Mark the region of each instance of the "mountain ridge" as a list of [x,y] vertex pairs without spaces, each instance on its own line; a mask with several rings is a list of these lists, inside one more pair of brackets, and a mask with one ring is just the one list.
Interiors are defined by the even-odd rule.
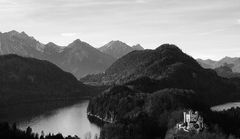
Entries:
[[98,49],[102,52],[106,54],[110,55],[116,58],[116,59],[120,58],[125,55],[135,50],[143,50],[144,48],[139,44],[136,45],[132,47],[125,43],[121,41],[117,40],[113,41],[111,41],[103,46],[99,48]]
[[[102,119],[112,121],[111,124],[104,125],[102,130],[101,135],[106,138],[164,138],[168,130],[175,129],[177,123],[181,122],[183,118],[181,114],[187,110],[197,111],[204,116],[204,120],[208,127],[214,128],[217,124],[226,131],[235,124],[238,130],[237,124],[238,118],[231,117],[234,119],[227,124],[220,117],[226,117],[226,115],[217,114],[210,111],[211,106],[237,101],[240,99],[239,88],[240,80],[223,78],[217,75],[216,71],[202,68],[198,62],[193,58],[185,53],[179,48],[172,44],[164,44],[153,50],[145,50],[133,51],[122,57],[112,64],[104,73],[85,77],[84,81],[95,81],[100,83],[112,85],[113,86],[101,94],[91,99],[87,110],[89,114],[89,119],[96,122]],[[239,130],[229,132],[235,135],[239,135]],[[99,120],[90,115],[98,115]],[[204,133],[211,130],[206,129]],[[189,134],[190,139],[193,134]]]
[[[21,56],[37,58],[43,60],[47,60],[55,64],[65,70],[72,73],[75,77],[80,78],[88,74],[98,73],[102,72],[116,60],[112,57],[101,52],[89,44],[78,39],[75,40],[67,46],[59,46],[51,42],[47,43],[48,44],[43,44],[38,41],[33,37],[28,36],[25,32],[20,33],[14,30],[13,31],[2,33],[0,33],[0,55],[9,54],[17,54]],[[87,56],[91,54],[91,57]],[[71,65],[72,63],[76,64]],[[84,63],[80,63],[84,61]],[[75,63],[79,62],[78,64]]]
[[45,60],[41,60],[33,58],[19,56],[14,54],[4,55],[0,56],[0,96],[1,94],[0,103],[0,107],[7,105],[10,105],[19,103],[23,103],[26,101],[34,102],[35,101],[46,101],[50,99],[66,98],[83,97],[88,97],[94,95],[95,91],[92,87],[85,85],[77,80],[72,74],[64,71],[55,65]]
[[210,59],[208,60],[197,59],[197,60],[201,66],[205,68],[209,68],[213,69],[218,68],[225,65],[225,64],[229,64],[233,65],[231,67],[232,71],[236,73],[240,73],[240,58],[238,57],[229,57],[227,56],[217,61],[211,60]]

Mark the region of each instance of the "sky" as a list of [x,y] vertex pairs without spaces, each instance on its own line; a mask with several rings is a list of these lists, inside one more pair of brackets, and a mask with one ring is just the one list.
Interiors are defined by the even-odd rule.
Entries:
[[177,44],[183,51],[196,58],[208,59],[207,58],[216,60],[226,56],[236,57],[240,57],[240,0],[0,0],[0,32],[7,32],[12,30],[23,31],[43,43],[53,42],[59,45],[64,46],[77,39],[87,42],[94,47],[100,47],[112,40],[120,40],[130,45],[139,44],[148,49],[154,49],[164,43]]

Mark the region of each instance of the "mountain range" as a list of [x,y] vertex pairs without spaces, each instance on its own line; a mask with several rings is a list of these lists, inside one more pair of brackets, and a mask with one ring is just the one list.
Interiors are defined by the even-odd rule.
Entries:
[[125,55],[135,50],[144,50],[144,48],[139,44],[132,46],[132,47],[128,45],[127,44],[120,41],[112,41],[107,44],[99,48],[100,51],[106,54],[110,55],[115,58],[117,59],[120,58]]
[[[89,75],[81,79],[82,82],[93,82],[101,84],[110,85],[120,85],[124,84],[128,85],[137,90],[150,93],[164,88],[170,88],[191,89],[195,90],[202,98],[202,100],[206,101],[210,104],[214,104],[227,99],[225,98],[219,97],[219,100],[215,99],[216,95],[224,94],[226,89],[229,90],[236,88],[234,87],[228,87],[232,84],[228,84],[225,80],[218,76],[214,70],[202,68],[197,61],[190,56],[181,51],[182,50],[174,45],[168,44],[164,44],[154,50],[146,50],[136,51],[129,53],[116,61],[110,67],[106,69],[105,73],[98,74],[94,75]],[[228,94],[228,98],[233,95]],[[216,89],[215,86],[219,86]],[[231,91],[233,93],[237,91]],[[212,98],[215,98],[213,102]]]
[[218,68],[222,66],[227,66],[232,69],[233,72],[240,73],[240,58],[236,57],[233,58],[229,57],[223,57],[225,58],[220,59],[222,60],[216,61],[209,59],[206,60],[198,59],[197,60],[201,66],[205,68],[209,68],[213,69]]
[[[112,87],[106,90],[101,94],[92,98],[88,106],[89,120],[97,122],[100,118],[111,122],[111,124],[104,125],[101,134],[104,138],[152,138],[164,138],[168,130],[174,129],[177,123],[181,121],[183,112],[190,109],[199,111],[204,117],[204,121],[206,122],[209,129],[213,129],[218,123],[224,131],[228,131],[234,125],[235,129],[239,129],[237,124],[238,118],[231,117],[229,121],[221,119],[228,116],[221,114],[216,114],[210,111],[210,107],[217,105],[240,100],[240,80],[223,78],[217,75],[216,71],[202,68],[200,64],[193,58],[185,53],[179,48],[172,44],[164,44],[153,50],[143,50],[130,52],[113,63],[104,73],[93,75],[88,75],[80,80],[84,82],[94,82],[102,84],[112,85]],[[239,135],[239,130],[232,130],[228,133]],[[192,134],[188,135],[190,139]]]
[[[78,39],[66,46],[59,46],[51,42],[44,44],[38,41],[34,37],[28,36],[25,32],[9,31],[11,32],[0,33],[0,55],[15,54],[26,57],[30,57],[39,59],[43,60],[47,60],[55,64],[64,70],[73,74],[75,77],[80,78],[88,74],[100,73],[105,71],[105,69],[109,67],[116,59],[123,55],[136,49],[144,49],[139,45],[131,47],[120,41],[108,43],[108,48],[104,49],[97,49],[93,47],[89,44]],[[107,53],[109,48],[115,48],[114,49],[113,53]],[[119,52],[118,53],[116,58],[115,52]]]
[[[96,95],[96,92],[106,91],[92,98],[87,109],[89,120],[94,121],[103,119],[111,122],[111,124],[104,124],[101,130],[101,138],[137,138],[141,139],[150,138],[164,138],[169,130],[173,129],[177,123],[182,120],[182,113],[188,109],[197,110],[203,116],[208,128],[203,132],[215,131],[216,125],[220,127],[227,135],[232,134],[239,137],[239,117],[234,110],[234,114],[226,112],[219,114],[210,111],[211,106],[240,100],[240,78],[223,78],[217,75],[221,74],[228,76],[231,74],[233,63],[237,63],[238,58],[233,60],[228,58],[224,59],[221,66],[213,69],[206,69],[202,67],[217,62],[208,59],[206,63],[199,64],[201,60],[197,61],[185,53],[175,45],[171,44],[164,44],[153,50],[142,50],[142,46],[138,45],[131,47],[120,41],[113,41],[103,47],[101,51],[78,39],[67,46],[63,47],[57,45],[51,42],[45,45],[23,32],[10,31],[12,32],[0,33],[0,106],[12,105],[25,102],[47,101],[57,99],[68,99]],[[84,84],[81,82],[111,86],[106,90],[105,86],[99,87],[95,87]],[[91,74],[82,78],[85,74]],[[81,78],[79,82],[77,78]],[[71,74],[72,72],[76,77]]]

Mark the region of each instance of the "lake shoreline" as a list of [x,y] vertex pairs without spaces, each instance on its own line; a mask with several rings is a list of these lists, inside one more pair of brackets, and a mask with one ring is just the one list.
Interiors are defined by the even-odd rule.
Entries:
[[[76,135],[82,138],[87,134],[91,133],[93,135],[100,134],[100,127],[89,121],[87,117],[87,107],[89,103],[89,99],[83,98],[73,98],[66,101],[63,99],[56,99],[53,101],[42,102],[28,103],[12,106],[7,108],[3,111],[0,110],[0,117],[2,112],[9,112],[8,113],[5,118],[9,119],[13,121],[17,121],[16,123],[18,128],[25,131],[27,127],[31,127],[34,133],[42,134],[41,133],[43,130],[45,134],[54,133],[52,134],[62,133],[64,137],[70,135],[72,136]],[[7,122],[11,124],[15,122]]]

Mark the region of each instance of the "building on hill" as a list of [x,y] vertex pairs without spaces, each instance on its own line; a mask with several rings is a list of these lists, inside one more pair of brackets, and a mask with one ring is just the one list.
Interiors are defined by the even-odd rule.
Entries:
[[178,130],[182,130],[187,132],[194,131],[198,133],[204,129],[204,126],[203,119],[200,115],[198,111],[195,112],[191,110],[187,111],[189,112],[183,112],[183,116],[184,116],[183,122],[177,124],[176,126]]

